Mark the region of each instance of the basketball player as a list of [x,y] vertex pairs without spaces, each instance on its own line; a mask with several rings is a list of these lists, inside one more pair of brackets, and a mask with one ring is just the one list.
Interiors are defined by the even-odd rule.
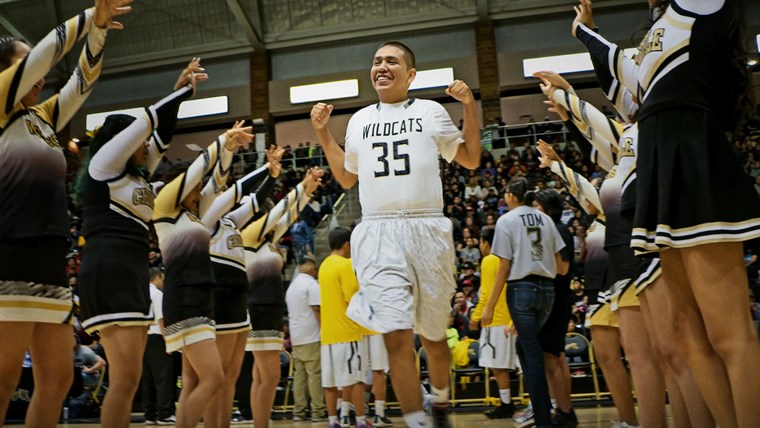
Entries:
[[532,206],[536,194],[529,189],[527,179],[515,176],[509,183],[505,198],[510,210],[497,221],[492,253],[500,259],[499,267],[492,291],[481,319],[484,324],[491,324],[498,298],[507,281],[507,303],[518,336],[517,345],[523,349],[518,354],[533,408],[533,413],[515,419],[515,427],[520,428],[535,425],[542,427],[552,426],[551,413],[551,404],[544,366],[543,352],[538,337],[539,332],[549,316],[554,303],[554,277],[558,274],[566,274],[567,264],[564,271],[557,271],[561,261],[560,251],[565,245],[552,219]]
[[[343,226],[330,231],[328,239],[331,250],[330,254],[320,265],[318,280],[320,286],[321,316],[321,349],[322,381],[328,413],[328,428],[350,427],[349,410],[350,403],[354,405],[357,428],[371,428],[372,424],[368,423],[365,412],[364,395],[364,381],[366,376],[368,355],[362,336],[362,328],[346,315],[348,304],[359,287],[350,259],[351,249],[350,241],[351,231]],[[338,388],[341,388],[343,397],[348,399],[341,403],[342,420],[338,423],[337,414]]]
[[421,427],[429,424],[423,410],[414,354],[413,329],[419,334],[427,354],[433,397],[433,418],[435,426],[447,426],[450,359],[445,333],[451,308],[450,301],[456,286],[454,280],[454,252],[451,221],[443,216],[442,188],[438,161],[439,153],[447,161],[455,160],[469,169],[478,168],[480,160],[480,138],[474,98],[468,86],[459,79],[450,84],[445,93],[462,102],[464,111],[464,135],[457,128],[441,105],[432,101],[408,98],[408,89],[416,74],[414,53],[400,42],[389,42],[380,46],[374,56],[370,77],[380,101],[357,112],[351,119],[347,129],[345,151],[335,141],[327,127],[333,107],[320,102],[311,109],[311,121],[335,178],[345,188],[351,188],[358,180],[363,219],[352,235],[352,256],[361,288],[349,308],[349,316],[365,328],[383,333],[389,358],[391,380],[408,426]]
[[[491,419],[500,419],[511,418],[515,412],[515,406],[512,402],[509,377],[509,371],[517,369],[516,337],[512,320],[506,303],[506,289],[503,289],[494,307],[493,321],[489,324],[482,324],[480,336],[479,366],[491,368],[499,389],[500,406],[485,415]],[[477,330],[480,323],[482,314],[489,301],[493,285],[497,275],[499,264],[499,258],[491,252],[495,229],[491,226],[482,228],[480,235],[480,251],[483,256],[480,267],[481,279],[478,302],[470,317],[470,330]]]
[[180,104],[194,93],[196,83],[207,79],[198,59],[194,58],[182,72],[174,86],[174,92],[150,107],[139,117],[121,114],[108,115],[102,127],[97,129],[89,145],[90,160],[82,169],[79,185],[83,211],[83,235],[86,240],[79,277],[83,327],[90,335],[98,331],[109,361],[109,392],[104,402],[101,417],[103,424],[109,426],[125,426],[129,424],[132,400],[139,384],[143,350],[146,346],[147,326],[152,323],[153,315],[150,311],[149,278],[149,225],[153,212],[154,194],[152,186],[146,180],[155,170],[171,142]]
[[[73,378],[71,335],[73,301],[72,292],[64,276],[65,255],[68,247],[67,198],[65,187],[66,161],[56,133],[63,130],[90,93],[103,65],[103,51],[107,30],[124,28],[115,18],[130,11],[131,0],[108,1],[96,0],[95,5],[56,27],[34,47],[19,38],[5,37],[0,39],[0,98],[4,107],[0,114],[0,197],[3,201],[0,215],[0,298],[3,302],[0,320],[0,420],[4,420],[11,395],[15,391],[27,348],[34,360],[35,389],[26,417],[26,426],[51,427],[56,425],[62,404]],[[73,47],[80,38],[86,39],[74,73],[58,93],[40,104],[40,95],[45,83],[44,77]]]

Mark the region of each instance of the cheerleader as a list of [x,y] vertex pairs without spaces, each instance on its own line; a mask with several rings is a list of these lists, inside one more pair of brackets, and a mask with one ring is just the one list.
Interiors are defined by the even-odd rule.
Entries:
[[[608,254],[605,250],[606,218],[596,187],[583,177],[565,165],[551,147],[543,141],[539,141],[538,149],[541,154],[541,167],[549,168],[565,182],[571,195],[576,199],[585,212],[596,217],[587,230],[585,267],[586,283],[593,288],[600,290],[597,296],[589,299],[591,303],[586,316],[586,327],[590,328],[593,339],[596,358],[605,377],[605,382],[611,395],[618,414],[615,428],[621,428],[639,426],[628,373],[622,362],[620,332],[616,314],[611,310],[610,285],[607,279]],[[569,128],[577,130],[561,106],[555,106],[551,109],[557,112]],[[601,161],[599,165],[605,170],[611,169],[613,163],[604,161],[608,157],[604,149],[599,157],[593,157]],[[574,137],[582,151],[589,152],[585,147],[585,137]]]
[[[284,149],[273,146],[266,154],[268,160],[267,164],[236,181],[234,185],[217,198],[201,219],[211,231],[210,252],[215,281],[213,290],[214,315],[217,346],[225,376],[225,386],[204,414],[204,423],[208,426],[227,427],[230,423],[229,417],[234,397],[235,383],[238,377],[244,354],[248,333],[251,329],[250,322],[246,307],[248,284],[245,267],[245,253],[243,249],[243,240],[238,229],[249,222],[270,195],[280,173],[280,162]],[[243,202],[232,210],[243,198]],[[186,383],[196,381],[188,379]],[[257,187],[256,191],[251,193]]]
[[[204,411],[225,383],[220,357],[214,342],[215,336],[212,301],[213,276],[209,252],[210,231],[200,220],[225,184],[234,151],[239,147],[248,145],[252,139],[251,127],[242,127],[242,122],[237,122],[235,126],[220,136],[185,170],[184,165],[176,164],[166,177],[179,173],[162,188],[156,197],[153,218],[166,270],[163,305],[166,347],[168,354],[182,349],[183,378],[197,378],[197,385],[187,385],[181,392],[177,415],[177,424],[181,426],[194,426],[199,422]],[[207,185],[201,189],[203,178],[214,167],[214,171]]]
[[[68,247],[67,198],[65,187],[66,161],[56,133],[62,131],[88,96],[102,69],[103,51],[107,30],[124,28],[114,18],[129,12],[131,0],[108,1],[96,0],[95,7],[86,10],[58,26],[33,47],[21,39],[10,37],[0,38],[0,98],[4,107],[0,113],[0,197],[3,202],[0,211],[0,337],[0,420],[4,417],[21,372],[25,352],[28,348],[34,361],[35,390],[27,413],[26,426],[55,426],[65,397],[73,378],[71,344],[73,296],[64,276],[65,256]],[[80,38],[87,38],[74,73],[57,94],[40,103],[39,97],[44,85],[44,77],[73,47]]]
[[290,225],[307,203],[311,195],[319,185],[323,171],[315,168],[309,171],[303,181],[268,212],[241,230],[245,252],[246,268],[250,285],[248,300],[248,309],[251,319],[252,330],[249,332],[246,350],[253,351],[254,361],[251,390],[251,408],[258,428],[268,428],[277,385],[280,377],[279,363],[279,355],[283,348],[284,330],[283,326],[284,308],[284,290],[282,284],[283,259],[275,245],[288,229]]
[[121,114],[109,115],[89,143],[90,161],[83,169],[80,184],[80,195],[83,206],[83,235],[86,239],[79,278],[83,328],[90,334],[99,332],[102,344],[108,354],[109,366],[109,391],[103,404],[100,421],[107,426],[129,426],[132,400],[139,384],[148,325],[153,322],[148,285],[149,222],[153,213],[154,192],[151,186],[146,180],[154,171],[171,141],[180,103],[193,95],[196,83],[207,79],[196,58],[183,70],[174,88],[175,92],[145,110],[140,118]]
[[[715,415],[720,426],[760,426],[760,409],[751,397],[760,387],[760,342],[746,310],[749,302],[747,278],[743,260],[742,242],[760,237],[760,200],[735,157],[724,133],[734,128],[749,80],[744,51],[739,0],[719,0],[708,2],[693,0],[675,0],[658,4],[663,15],[655,21],[642,42],[643,52],[635,62],[626,57],[620,49],[589,29],[586,23],[587,2],[577,6],[572,32],[601,63],[613,65],[609,71],[642,102],[639,114],[640,142],[637,166],[637,191],[632,245],[639,251],[661,251],[663,275],[676,306],[672,322],[676,329],[674,337],[708,402],[718,397],[725,402],[732,397],[735,422],[722,415]],[[716,366],[700,357],[705,346],[712,347],[724,364]]]

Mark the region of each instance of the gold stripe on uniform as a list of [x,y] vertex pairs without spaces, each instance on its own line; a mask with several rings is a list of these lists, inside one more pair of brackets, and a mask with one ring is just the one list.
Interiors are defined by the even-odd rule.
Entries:
[[183,330],[173,335],[165,337],[165,339],[167,346],[175,343],[186,338],[186,337],[194,334],[201,333],[205,331],[214,332],[214,328],[207,324],[201,324],[185,330]]
[[0,308],[13,308],[36,309],[60,311],[60,310],[69,311],[74,303],[68,301],[60,303],[50,303],[37,301],[19,300],[8,301],[0,300]]
[[690,39],[686,39],[662,53],[656,61],[649,68],[643,78],[640,79],[641,85],[645,93],[647,93],[656,73],[661,72],[660,67],[663,62],[667,60],[670,60],[673,54],[684,47],[689,46]]

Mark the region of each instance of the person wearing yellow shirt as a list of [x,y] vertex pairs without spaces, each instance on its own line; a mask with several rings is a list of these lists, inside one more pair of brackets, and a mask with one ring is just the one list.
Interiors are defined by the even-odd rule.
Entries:
[[[511,400],[511,395],[509,379],[509,371],[516,369],[517,365],[516,344],[515,346],[516,334],[512,326],[512,320],[507,306],[504,287],[495,305],[492,323],[482,325],[480,339],[479,366],[491,368],[498,384],[501,405],[485,415],[492,419],[511,418],[515,411],[515,407]],[[481,263],[481,285],[478,302],[471,314],[470,323],[470,330],[477,330],[484,309],[488,303],[499,266],[499,258],[491,253],[491,247],[495,229],[491,227],[484,227],[481,232],[480,251],[483,256]]]
[[[367,355],[362,335],[363,329],[345,314],[351,298],[359,289],[358,281],[354,272],[350,257],[350,240],[351,232],[347,228],[339,227],[330,231],[328,239],[332,253],[322,262],[318,275],[318,281],[320,285],[321,317],[321,341],[322,385],[325,390],[325,399],[328,412],[328,428],[339,428],[349,426],[349,407],[351,403],[355,406],[357,428],[372,428],[366,418],[364,400],[364,383],[366,372]],[[342,388],[344,397],[351,397],[350,403],[344,399],[342,407],[343,424],[338,421],[337,410],[338,388]]]

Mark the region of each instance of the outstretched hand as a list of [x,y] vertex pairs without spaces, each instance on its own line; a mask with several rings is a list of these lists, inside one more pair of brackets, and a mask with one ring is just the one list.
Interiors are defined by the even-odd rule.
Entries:
[[533,72],[533,77],[541,80],[545,84],[549,84],[554,86],[567,92],[571,87],[570,83],[563,77],[559,74],[553,71],[539,71],[534,73]]
[[279,177],[282,167],[280,162],[284,153],[284,149],[274,144],[273,143],[265,153],[269,166],[269,175],[274,178]]
[[319,103],[313,106],[310,114],[311,120],[312,125],[315,131],[321,131],[325,129],[332,113],[334,106],[323,103]]
[[252,133],[252,126],[243,127],[244,121],[240,120],[235,123],[232,128],[231,128],[225,132],[226,143],[225,144],[226,149],[233,151],[240,147],[247,149],[252,141],[254,136]]
[[131,12],[132,8],[130,5],[134,0],[95,0],[95,9],[93,19],[94,24],[99,28],[120,30],[124,28],[123,24],[113,20],[116,17]]
[[540,168],[550,168],[554,161],[561,162],[561,159],[552,146],[542,140],[538,140],[537,148],[540,154],[539,161],[540,159]]
[[552,99],[549,99],[542,102],[550,107],[546,108],[550,112],[556,113],[562,121],[566,121],[570,119],[570,117],[566,109],[560,104],[556,102]]
[[309,169],[302,183],[304,187],[305,193],[310,195],[318,188],[321,183],[321,179],[324,174],[323,170],[317,167],[314,167]]
[[471,90],[468,85],[464,82],[460,80],[455,80],[446,88],[445,93],[448,95],[461,102],[465,104],[474,103],[474,97]]
[[594,28],[595,24],[593,19],[592,4],[591,0],[579,0],[579,4],[573,7],[576,13],[576,16],[572,24],[571,32],[574,37],[576,37],[576,32],[578,25],[583,24],[589,28]]
[[201,67],[200,63],[201,59],[197,57],[193,57],[186,67],[182,71],[179,76],[177,81],[174,86],[175,91],[184,86],[190,84],[192,88],[194,94],[195,92],[197,84],[202,82],[208,80],[208,75],[205,71],[205,69]]

